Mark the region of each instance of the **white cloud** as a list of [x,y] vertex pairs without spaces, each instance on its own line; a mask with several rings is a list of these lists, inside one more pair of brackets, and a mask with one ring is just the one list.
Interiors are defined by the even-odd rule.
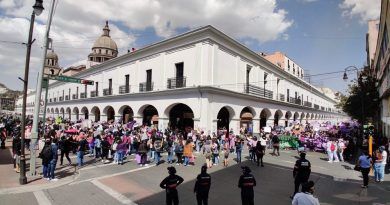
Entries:
[[[107,1],[103,0],[57,0],[58,4],[52,25],[51,36],[53,40],[55,51],[59,56],[59,62],[61,66],[68,65],[79,60],[86,59],[95,40],[100,35],[105,20],[110,20],[111,35],[118,45],[121,54],[125,53],[127,49],[133,46],[137,38],[142,38],[146,36],[134,36],[132,32],[142,33],[145,29],[153,28],[158,36],[166,38],[177,34],[178,29],[191,29],[207,25],[212,25],[235,38],[248,39],[258,44],[269,41],[286,38],[285,31],[294,23],[287,19],[285,10],[277,8],[276,0],[205,0],[201,1],[185,0],[134,0],[130,1],[116,0]],[[0,38],[12,41],[26,41],[30,17],[35,0],[0,0],[0,9],[4,11],[0,16]],[[1,70],[11,70],[15,67],[24,67],[25,47],[13,45],[6,49],[1,45],[0,56],[9,60],[6,65],[0,65]],[[38,40],[33,48],[32,57],[39,59],[41,55],[41,47],[50,1],[44,1],[45,12],[37,18],[34,37]],[[37,72],[39,65],[39,61],[31,65],[32,73]],[[0,82],[7,80],[0,76]],[[154,39],[149,36],[145,39]],[[146,35],[153,35],[148,32]]]
[[339,5],[343,12],[343,16],[353,17],[355,16],[359,17],[361,23],[366,23],[368,20],[379,19],[381,7],[381,0],[345,0]]

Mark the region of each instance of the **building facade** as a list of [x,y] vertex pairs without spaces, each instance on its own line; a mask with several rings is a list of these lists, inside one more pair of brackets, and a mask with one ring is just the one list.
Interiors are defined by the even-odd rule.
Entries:
[[390,88],[389,63],[390,53],[388,48],[389,44],[389,34],[387,25],[390,23],[390,14],[386,11],[389,11],[390,5],[387,0],[382,0],[381,5],[381,10],[378,35],[376,48],[374,57],[373,66],[374,69],[372,70],[378,82],[378,87],[380,102],[379,124],[379,128],[384,136],[390,136]]
[[[318,89],[306,82],[301,78],[282,69],[223,33],[211,26],[206,26],[151,45],[95,65],[72,76],[78,78],[95,81],[94,86],[61,82],[52,82],[49,87],[47,110],[47,116],[61,116],[72,120],[85,119],[90,119],[95,121],[121,119],[126,122],[132,119],[144,124],[157,124],[158,128],[174,127],[181,128],[189,126],[198,129],[214,131],[218,128],[223,127],[237,131],[244,126],[257,134],[263,126],[289,126],[292,122],[331,121],[335,122],[347,118],[335,108],[336,101],[325,95]],[[34,93],[30,93],[27,100],[28,106],[33,102],[35,97]],[[26,109],[32,114],[32,106]],[[19,99],[18,106],[22,103]]]
[[14,111],[15,109],[15,104],[16,102],[15,98],[3,97],[1,97],[0,100],[0,107],[1,111],[6,110],[10,111]]
[[271,62],[276,65],[283,70],[299,78],[303,79],[304,77],[304,69],[302,69],[299,65],[286,55],[283,53],[278,51],[272,54],[268,54],[260,53],[263,57]]

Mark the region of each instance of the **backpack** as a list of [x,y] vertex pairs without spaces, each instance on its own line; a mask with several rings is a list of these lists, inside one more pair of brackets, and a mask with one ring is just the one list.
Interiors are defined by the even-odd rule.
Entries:
[[51,160],[52,156],[51,146],[46,146],[41,152],[41,158],[44,160],[49,160],[47,161]]
[[183,145],[181,145],[177,144],[175,147],[175,153],[183,153],[184,147],[183,149]]
[[332,142],[330,148],[331,151],[335,151],[335,146]]
[[97,148],[101,148],[101,140],[100,139],[96,139],[95,142],[95,147]]
[[162,141],[160,140],[156,140],[154,143],[154,147],[156,151],[161,151],[162,145]]

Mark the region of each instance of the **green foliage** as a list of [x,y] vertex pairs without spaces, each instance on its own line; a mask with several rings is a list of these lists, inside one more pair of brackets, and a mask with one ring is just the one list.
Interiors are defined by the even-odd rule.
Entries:
[[362,80],[362,78],[360,78],[352,84],[348,85],[348,96],[341,96],[340,103],[336,106],[342,109],[343,111],[354,119],[357,119],[359,122],[364,124],[369,118],[374,119],[379,108],[379,95],[377,90],[375,86],[375,79],[369,75],[366,80]]

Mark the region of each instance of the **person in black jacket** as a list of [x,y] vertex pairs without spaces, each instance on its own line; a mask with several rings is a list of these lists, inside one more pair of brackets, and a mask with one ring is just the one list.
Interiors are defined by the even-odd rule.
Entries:
[[293,198],[295,194],[299,191],[299,186],[304,183],[308,182],[309,176],[310,178],[311,168],[311,164],[306,158],[305,160],[306,154],[307,153],[303,152],[300,155],[300,159],[296,161],[293,172],[294,182],[295,187],[294,190],[294,194],[289,198]]
[[211,184],[211,177],[207,172],[207,164],[203,165],[201,169],[201,173],[197,176],[194,188],[194,193],[196,193],[197,204],[200,205],[207,205],[208,203],[208,197]]
[[49,176],[50,168],[50,163],[52,159],[53,156],[51,148],[51,143],[50,138],[48,138],[45,140],[45,144],[42,150],[39,155],[39,159],[40,157],[42,159],[43,177],[48,180],[50,180]]
[[69,152],[71,151],[72,147],[72,145],[68,138],[64,136],[62,136],[61,139],[58,144],[59,144],[59,149],[61,150],[60,165],[63,165],[63,159],[65,154],[66,159],[68,160],[68,164],[71,165],[71,160],[69,156]]
[[179,205],[179,201],[177,187],[178,186],[182,183],[183,183],[184,179],[176,174],[176,169],[172,166],[167,168],[169,173],[169,176],[164,179],[160,184],[160,186],[161,188],[166,190],[166,205],[172,205],[172,203],[175,205]]
[[241,167],[243,172],[244,173],[240,176],[238,184],[238,187],[241,188],[241,197],[242,205],[254,205],[254,192],[253,187],[256,186],[256,181],[253,175],[249,173],[251,172],[251,171],[249,167],[245,166],[243,167]]
[[20,160],[21,150],[21,146],[20,131],[19,134],[18,134],[14,132],[14,136],[12,142],[12,149],[14,157],[14,161],[15,169],[14,169],[18,174],[20,171]]
[[261,167],[264,167],[263,162],[263,158],[265,150],[265,147],[261,145],[261,142],[259,141],[258,140],[254,149],[254,151],[256,155],[257,161],[257,165],[258,167],[261,163]]

